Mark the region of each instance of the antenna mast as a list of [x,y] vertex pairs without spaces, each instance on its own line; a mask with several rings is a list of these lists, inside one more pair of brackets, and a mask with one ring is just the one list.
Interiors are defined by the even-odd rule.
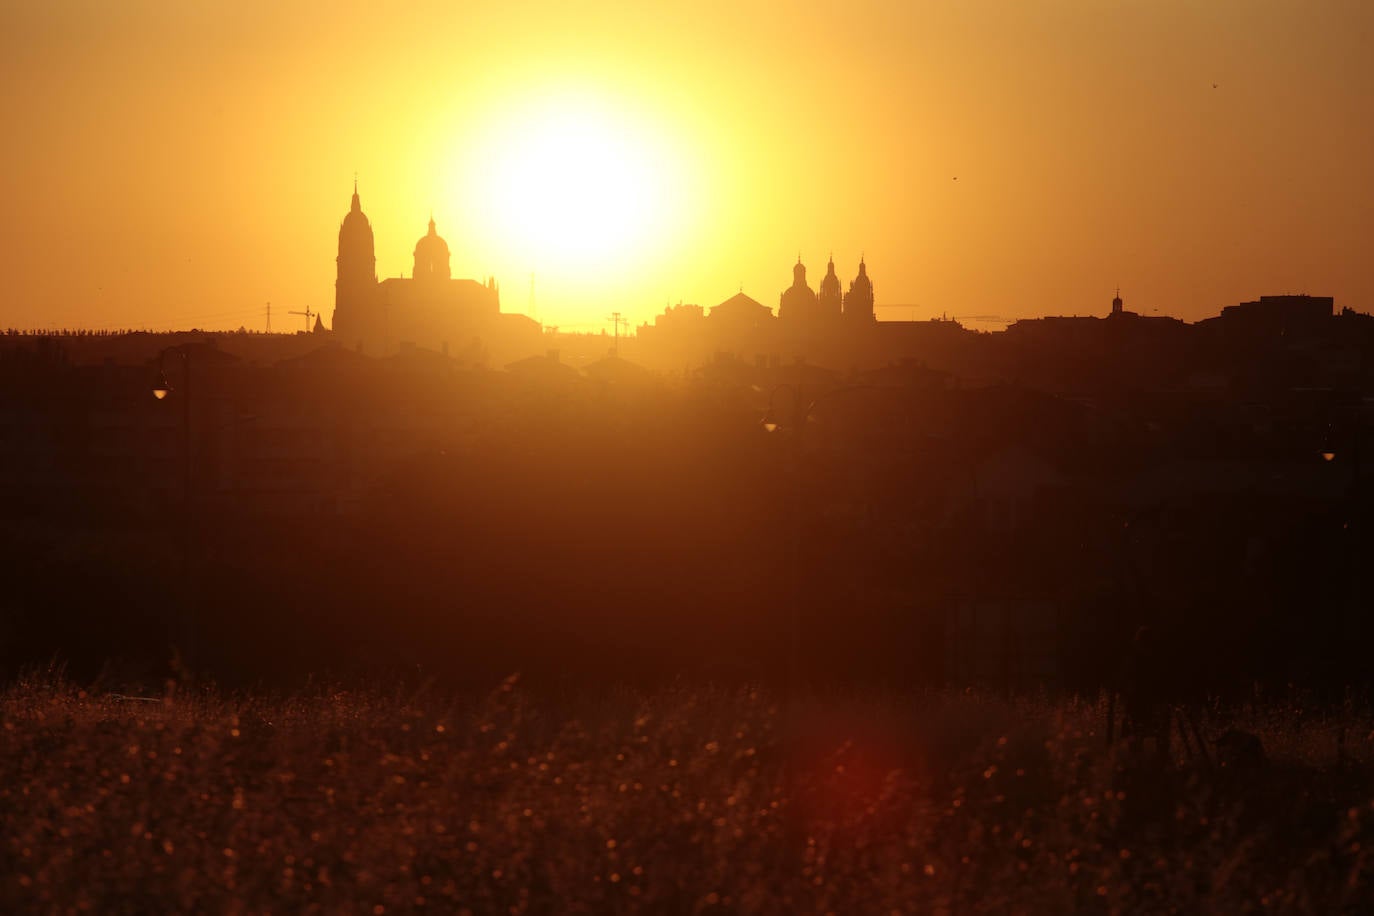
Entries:
[[619,328],[622,321],[622,313],[615,311],[609,316],[607,316],[607,320],[612,320],[614,324],[614,330],[615,340],[613,354],[619,356]]
[[271,323],[271,304],[269,300],[266,304],[266,333],[270,334],[272,332]]

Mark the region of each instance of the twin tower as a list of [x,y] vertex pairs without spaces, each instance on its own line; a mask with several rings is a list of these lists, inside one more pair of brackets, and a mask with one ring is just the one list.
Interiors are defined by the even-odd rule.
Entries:
[[867,274],[865,262],[861,257],[857,277],[852,281],[847,294],[841,295],[841,282],[836,274],[833,255],[828,264],[827,274],[821,281],[819,294],[811,290],[806,282],[806,269],[799,258],[793,269],[795,283],[780,296],[779,319],[790,324],[818,327],[840,323],[855,324],[871,323],[875,320],[873,284]]

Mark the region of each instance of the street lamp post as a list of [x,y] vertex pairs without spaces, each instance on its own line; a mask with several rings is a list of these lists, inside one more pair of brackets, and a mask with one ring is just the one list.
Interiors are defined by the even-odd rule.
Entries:
[[797,387],[781,383],[770,391],[768,408],[762,421],[763,428],[770,433],[785,432],[785,427],[776,413],[774,402],[779,391],[785,388],[790,394],[795,428],[788,437],[787,478],[786,488],[790,516],[789,520],[790,536],[787,565],[789,581],[789,599],[787,623],[787,651],[784,681],[784,691],[789,709],[794,706],[798,690],[800,643],[800,583],[801,493],[799,460],[801,433],[814,402],[798,418],[801,400]]
[[[789,500],[791,507],[789,561],[788,654],[785,685],[789,704],[795,706],[801,677],[800,662],[802,637],[801,608],[801,540],[802,518],[801,462],[803,454],[803,434],[812,412],[819,403],[841,394],[872,389],[872,385],[847,385],[824,393],[806,401],[797,385],[781,383],[772,388],[762,426],[769,433],[789,434]],[[777,393],[785,388],[791,397],[790,427],[784,422],[776,407]]]
[[1351,411],[1351,419],[1340,431],[1345,434],[1338,436],[1332,426],[1328,425],[1324,442],[1319,455],[1325,463],[1341,462],[1347,464],[1349,471],[1345,488],[1346,517],[1345,522],[1347,526],[1354,528],[1359,526],[1364,494],[1362,488],[1362,449],[1366,426],[1366,418],[1360,408],[1356,407]]
[[191,433],[191,373],[190,344],[180,344],[164,348],[159,357],[159,371],[152,393],[157,400],[162,401],[175,391],[166,376],[166,360],[170,353],[180,358],[182,368],[179,393],[182,404],[181,441],[180,445],[182,464],[182,497],[180,511],[181,570],[180,575],[183,593],[187,602],[181,613],[180,641],[185,644],[179,647],[186,657],[182,660],[187,664],[194,653],[195,629],[191,606],[190,555],[192,535],[192,456]]
[[[182,609],[177,636],[179,650],[184,664],[188,666],[196,653],[198,632],[195,602],[197,594],[192,573],[192,552],[195,546],[196,523],[193,477],[195,453],[192,435],[191,385],[191,343],[169,346],[160,353],[158,374],[151,393],[160,402],[175,393],[180,396],[182,411],[181,433],[182,495],[179,515],[180,529],[180,576],[185,605]],[[217,426],[202,426],[202,444],[216,431],[258,420],[256,415],[239,415]],[[169,353],[180,359],[182,366],[179,389],[173,387],[166,376],[166,363]]]
[[174,390],[167,379],[165,371],[166,358],[169,353],[174,353],[180,358],[182,365],[181,381],[182,421],[181,449],[183,469],[183,497],[182,506],[184,514],[189,518],[191,491],[191,443],[190,439],[191,417],[190,409],[191,397],[189,343],[165,348],[160,355],[158,378],[153,389],[153,395],[158,400],[165,400]]
[[[806,401],[798,386],[782,382],[771,390],[762,426],[767,432],[785,434],[788,440],[788,496],[791,533],[788,564],[789,592],[786,677],[784,695],[784,748],[799,739],[801,730],[800,701],[802,624],[801,617],[803,567],[801,553],[803,491],[801,484],[802,437],[804,429],[818,403],[839,394],[873,387],[866,385],[847,386],[829,391]],[[799,759],[794,747],[784,754],[782,776],[787,806],[784,822],[785,850],[798,848],[803,834],[798,796],[800,789]],[[790,429],[776,411],[777,393],[786,388],[791,396]]]

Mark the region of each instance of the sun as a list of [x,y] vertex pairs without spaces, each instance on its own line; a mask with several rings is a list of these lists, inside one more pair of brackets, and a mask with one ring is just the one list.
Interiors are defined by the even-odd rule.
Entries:
[[569,276],[595,274],[626,258],[641,258],[666,241],[676,216],[681,180],[674,174],[673,157],[648,124],[640,123],[627,112],[615,112],[604,102],[565,96],[519,107],[484,132],[484,142],[474,165],[474,192],[481,198],[489,230],[508,257]]

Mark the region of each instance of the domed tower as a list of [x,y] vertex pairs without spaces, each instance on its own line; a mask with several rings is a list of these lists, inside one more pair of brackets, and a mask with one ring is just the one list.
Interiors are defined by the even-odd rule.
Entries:
[[845,319],[857,322],[871,322],[875,320],[873,284],[867,274],[865,262],[861,256],[858,275],[850,285],[848,293],[843,298],[843,312]]
[[435,222],[431,216],[427,235],[418,240],[414,253],[414,280],[421,281],[447,280],[451,278],[450,268],[450,252],[445,240],[437,235]]
[[1111,315],[1116,316],[1122,314],[1123,310],[1123,301],[1120,295],[1119,286],[1112,301],[1111,306]]
[[806,283],[806,270],[799,257],[793,269],[794,277],[793,285],[780,295],[779,318],[785,321],[806,321],[811,319],[815,313],[816,295]]
[[336,303],[333,324],[335,328],[350,332],[361,317],[360,313],[372,299],[377,285],[375,266],[374,239],[372,227],[361,209],[356,179],[349,212],[345,216],[339,229],[336,282]]
[[829,261],[826,275],[821,282],[818,298],[819,313],[825,318],[837,318],[841,316],[843,300],[841,282],[836,273],[832,254]]

